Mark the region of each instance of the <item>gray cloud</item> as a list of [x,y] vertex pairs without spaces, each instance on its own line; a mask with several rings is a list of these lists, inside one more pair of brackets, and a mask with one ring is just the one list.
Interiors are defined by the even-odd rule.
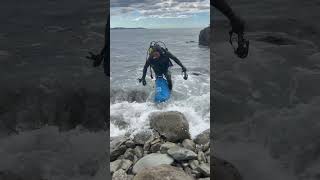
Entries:
[[203,12],[210,12],[210,0],[162,0],[159,2],[148,0],[111,0],[111,9],[118,9],[112,14],[127,14],[131,12],[136,11],[140,13],[141,17],[137,18],[136,20],[147,18],[182,18],[189,17],[196,13]]

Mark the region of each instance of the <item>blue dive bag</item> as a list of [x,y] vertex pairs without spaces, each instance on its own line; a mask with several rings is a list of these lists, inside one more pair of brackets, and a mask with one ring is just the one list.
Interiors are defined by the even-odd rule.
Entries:
[[156,78],[155,83],[156,85],[155,100],[156,103],[159,103],[167,101],[170,97],[170,91],[168,87],[168,83],[166,79],[165,79],[161,76],[160,76]]

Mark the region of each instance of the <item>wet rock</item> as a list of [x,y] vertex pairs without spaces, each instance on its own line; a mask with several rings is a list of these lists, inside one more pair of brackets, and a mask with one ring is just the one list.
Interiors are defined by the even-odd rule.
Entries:
[[199,162],[206,162],[206,158],[204,153],[201,151],[199,151],[197,157]]
[[110,163],[110,171],[112,174],[116,171],[120,169],[120,165],[122,161],[123,160],[117,160]]
[[184,170],[188,175],[192,176],[192,169],[189,167],[185,167]]
[[146,142],[145,143],[143,147],[144,151],[149,151],[151,147],[151,143],[152,139],[151,139]]
[[200,172],[196,170],[192,170],[192,172],[190,173],[192,173],[194,177],[198,178],[202,175],[201,174]]
[[131,166],[133,163],[132,161],[124,159],[120,159],[115,161],[114,161],[110,163],[110,172],[113,173],[119,170],[120,169],[124,170],[125,172],[128,171],[128,170]]
[[132,140],[136,143],[134,144],[140,145],[144,145],[151,137],[152,139],[153,134],[151,130],[143,130],[145,131],[141,131],[134,135],[134,139]]
[[210,149],[210,143],[209,142],[207,143],[203,146],[203,152],[205,152],[209,150],[210,151],[209,147]]
[[172,147],[174,148],[170,148],[167,153],[176,160],[178,161],[182,161],[195,159],[197,158],[197,154],[194,152],[188,149],[180,147]]
[[196,144],[205,145],[205,144],[210,142],[210,129],[208,129],[198,135],[196,137],[194,140],[194,141]]
[[198,167],[197,169],[202,175],[206,177],[210,177],[210,168],[209,164],[201,163]]
[[125,143],[128,148],[135,148],[135,143],[131,140],[127,140],[129,141],[125,141],[127,142]]
[[156,152],[160,151],[161,144],[159,143],[152,145],[150,149],[150,150],[152,153],[156,153]]
[[126,171],[128,171],[131,166],[133,163],[133,162],[129,160],[124,159],[122,160],[121,169],[122,169]]
[[192,141],[194,140],[186,139],[182,142],[183,147],[190,150],[195,151],[196,146],[194,142]]
[[199,161],[197,160],[192,160],[189,162],[189,166],[194,170],[198,168],[197,167],[199,166]]
[[136,146],[134,150],[134,154],[139,158],[143,157],[144,152],[142,147],[140,146]]
[[135,154],[134,156],[133,163],[135,164],[139,159]]
[[166,154],[154,153],[152,154],[147,155],[139,160],[138,161],[133,167],[133,173],[136,174],[142,170],[146,168],[154,167],[157,166],[161,165],[166,164],[170,165],[171,164],[174,162],[173,158],[172,158]]
[[110,160],[112,161],[116,160],[119,156],[124,154],[127,148],[124,144],[126,142],[127,138],[128,137],[121,136],[117,136],[119,137],[112,137],[110,140]]
[[194,178],[188,175],[182,170],[173,166],[167,165],[160,165],[162,166],[158,166],[150,168],[145,169],[138,173],[134,178],[134,180],[148,180],[146,179],[159,180],[169,179],[172,180],[194,180]]
[[133,149],[129,148],[130,149],[127,149],[123,156],[124,159],[127,159],[131,161],[134,161],[134,155],[135,151]]
[[174,143],[169,142],[165,142],[167,143],[162,144],[160,148],[160,152],[163,153],[167,153],[167,152],[169,149],[174,147],[178,147],[178,145]]
[[164,137],[165,137],[167,141],[174,142],[180,142],[184,140],[185,139],[190,139],[189,129],[189,125],[188,122],[183,114],[179,112],[175,111],[171,111],[167,112],[158,112],[151,114],[150,119],[150,127],[158,132]]
[[127,179],[127,175],[125,171],[121,169],[117,171],[113,174],[112,179],[113,180],[126,180]]

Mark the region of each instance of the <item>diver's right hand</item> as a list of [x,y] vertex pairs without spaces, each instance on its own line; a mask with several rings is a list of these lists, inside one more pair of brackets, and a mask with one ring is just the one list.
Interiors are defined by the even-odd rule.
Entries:
[[139,83],[143,82],[142,83],[144,87],[146,84],[146,80],[144,78],[140,78],[142,79],[139,79]]

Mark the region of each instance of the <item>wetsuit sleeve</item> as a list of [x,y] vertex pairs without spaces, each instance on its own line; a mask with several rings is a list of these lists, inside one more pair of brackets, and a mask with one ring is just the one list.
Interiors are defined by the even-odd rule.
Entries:
[[150,64],[149,60],[147,60],[144,66],[143,71],[142,79],[145,79],[147,71],[147,69],[150,65]]
[[167,56],[171,59],[175,61],[180,67],[184,68],[183,64],[181,62],[178,58],[168,51],[166,51]]
[[215,7],[225,15],[230,21],[234,20],[236,16],[231,8],[228,3],[224,0],[211,0],[210,5],[214,6]]

